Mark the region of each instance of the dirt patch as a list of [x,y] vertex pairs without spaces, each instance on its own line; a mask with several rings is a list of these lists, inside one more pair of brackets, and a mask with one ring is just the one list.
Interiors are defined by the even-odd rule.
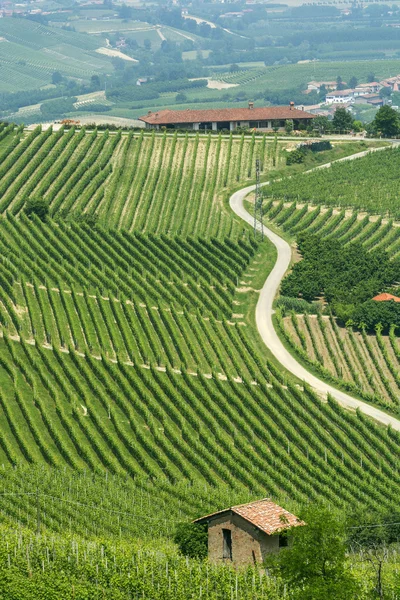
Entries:
[[239,85],[237,84],[227,83],[223,81],[208,79],[207,87],[210,89],[222,90],[225,89],[236,87]]
[[138,61],[132,57],[128,56],[120,51],[104,47],[99,47],[101,48],[96,49],[96,52],[100,54],[106,55],[112,57],[117,57],[127,61],[129,61],[137,63]]

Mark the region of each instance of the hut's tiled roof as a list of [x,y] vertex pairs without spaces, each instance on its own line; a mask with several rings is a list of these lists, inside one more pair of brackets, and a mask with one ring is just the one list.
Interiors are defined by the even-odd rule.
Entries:
[[241,517],[265,533],[270,535],[289,528],[306,524],[297,517],[273,502],[269,499],[263,499],[246,504],[234,506],[229,508],[203,517],[194,521],[198,523],[207,522],[224,514],[231,512]]

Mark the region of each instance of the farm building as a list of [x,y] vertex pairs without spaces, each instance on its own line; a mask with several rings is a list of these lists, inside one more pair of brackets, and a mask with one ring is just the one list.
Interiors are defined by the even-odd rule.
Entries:
[[264,499],[250,503],[233,507],[202,517],[193,522],[200,524],[208,523],[208,555],[211,562],[219,564],[223,561],[230,561],[236,566],[244,566],[257,563],[262,563],[268,553],[279,551],[280,548],[288,545],[287,531],[293,527],[304,525],[304,523],[295,516],[268,499]]
[[400,302],[400,298],[388,293],[382,293],[371,299],[375,301],[382,302],[389,301]]
[[335,91],[329,92],[326,96],[326,104],[346,104],[354,102],[354,89],[344,89],[346,90]]
[[293,121],[294,129],[298,129],[301,123],[306,128],[316,116],[295,108],[293,103],[286,107],[267,107],[255,108],[253,103],[249,102],[248,108],[232,108],[201,110],[189,110],[177,111],[168,109],[157,112],[150,112],[139,119],[145,123],[146,128],[158,129],[162,128],[204,130],[228,130],[232,131],[239,127],[263,130],[271,130],[277,127],[283,130],[287,120]]

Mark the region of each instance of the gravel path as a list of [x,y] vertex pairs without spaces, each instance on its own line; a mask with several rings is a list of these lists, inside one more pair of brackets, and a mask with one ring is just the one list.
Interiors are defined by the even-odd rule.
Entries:
[[[277,249],[277,260],[262,288],[256,308],[256,322],[258,330],[265,344],[279,362],[290,372],[313,387],[317,392],[325,397],[329,394],[343,406],[352,409],[359,409],[364,413],[385,425],[390,425],[395,429],[400,431],[400,420],[371,405],[357,399],[335,388],[316,377],[300,364],[296,360],[283,345],[274,328],[272,319],[273,311],[272,305],[282,280],[291,262],[291,247],[287,242],[264,225],[264,233]],[[254,220],[244,207],[243,202],[246,196],[256,188],[252,185],[238,191],[233,194],[230,199],[230,206],[235,213],[246,222],[253,226]],[[363,155],[363,152],[346,158],[350,160]]]

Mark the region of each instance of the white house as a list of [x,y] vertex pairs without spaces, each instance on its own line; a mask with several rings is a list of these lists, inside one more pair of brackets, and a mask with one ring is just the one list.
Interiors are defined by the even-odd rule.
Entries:
[[344,90],[338,90],[330,92],[326,95],[326,104],[348,104],[354,102],[354,89],[346,89]]

